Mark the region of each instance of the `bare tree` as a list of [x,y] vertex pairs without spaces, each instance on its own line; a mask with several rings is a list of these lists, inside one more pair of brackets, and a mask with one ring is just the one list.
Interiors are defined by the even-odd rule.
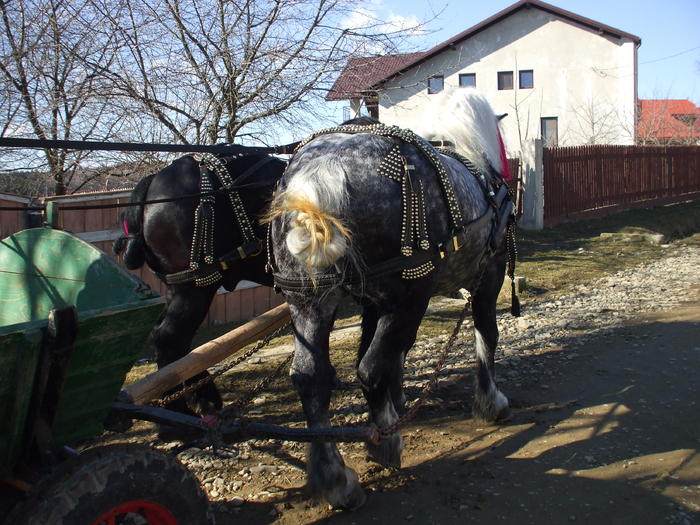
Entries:
[[[1,0],[0,5],[0,74],[4,82],[0,98],[3,119],[0,131],[4,136],[13,136],[67,140],[108,139],[120,121],[95,93],[99,77],[85,68],[83,58],[89,57],[92,62],[111,63],[110,46],[97,40],[97,34],[88,28],[101,24],[99,19],[86,1],[48,0],[31,0],[13,1]],[[56,194],[64,194],[72,183],[79,166],[89,153],[48,148],[35,152],[21,151],[3,152],[5,170],[15,168],[24,172],[49,172]],[[78,24],[78,13],[83,20]]]
[[[0,89],[0,133],[5,136],[72,140],[201,143],[231,142],[248,137],[270,142],[283,134],[301,137],[316,127],[329,110],[323,98],[336,74],[353,54],[365,54],[369,48],[393,53],[416,28],[409,26],[395,27],[387,31],[385,23],[366,14],[355,16],[361,3],[348,0],[63,0],[0,0],[0,74],[4,80]],[[120,166],[138,159],[134,156],[80,152],[48,148],[37,151],[3,151],[3,172],[48,173],[57,195],[91,185],[91,179],[105,176],[104,164]],[[149,160],[161,161],[166,157],[150,155]],[[125,170],[109,170],[113,178]],[[20,176],[12,176],[13,188]]]
[[257,139],[275,140],[280,131],[296,130],[298,136],[311,130],[327,108],[323,98],[336,74],[354,54],[366,51],[368,41],[390,50],[411,29],[401,28],[388,35],[377,21],[363,17],[359,26],[349,25],[350,15],[359,3],[345,0],[157,0],[147,3],[136,0],[93,0],[95,6],[111,19],[104,30],[120,39],[121,51],[114,62],[104,65],[93,59],[90,66],[110,81],[110,96],[123,104],[134,103],[134,115],[148,115],[175,140],[184,143],[202,143],[231,142],[240,137],[253,136]]
[[623,135],[629,134],[631,140],[633,136],[624,124],[632,119],[624,119],[618,110],[614,105],[590,98],[573,107],[572,123],[569,131],[572,138],[578,143],[593,145],[598,144],[611,144],[618,143]]

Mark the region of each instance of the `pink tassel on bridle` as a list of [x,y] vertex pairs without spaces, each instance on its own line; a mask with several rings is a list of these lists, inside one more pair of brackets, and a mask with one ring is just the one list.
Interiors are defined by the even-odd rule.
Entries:
[[502,170],[501,174],[505,182],[509,182],[511,180],[512,176],[510,172],[510,169],[506,154],[504,143],[500,130],[500,129],[497,130],[499,143],[502,166]]

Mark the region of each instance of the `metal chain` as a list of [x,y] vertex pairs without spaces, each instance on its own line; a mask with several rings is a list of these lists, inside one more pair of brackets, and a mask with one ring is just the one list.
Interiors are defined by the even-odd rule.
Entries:
[[251,357],[263,348],[269,344],[272,339],[280,335],[292,322],[288,322],[263,338],[253,347],[231,361],[220,369],[170,395],[160,399],[151,401],[149,404],[157,407],[164,407],[170,403],[181,398],[215,379]]
[[[451,334],[440,353],[436,366],[417,398],[412,402],[410,408],[392,424],[387,427],[377,428],[377,435],[379,439],[390,437],[414,418],[428,396],[432,394],[438,382],[438,378],[455,343],[472,304],[471,296],[466,302],[458,320]],[[149,403],[154,406],[162,407],[211,381],[252,356],[265,346],[291,324],[291,320],[261,340],[255,346],[232,361],[223,368],[169,396]],[[244,395],[235,403],[223,409],[220,414],[221,418],[231,415],[235,417],[240,417],[243,410],[258,394],[281,375],[293,358],[294,354],[292,352],[273,372],[260,380]],[[480,274],[474,290],[478,289],[486,272],[486,264]]]
[[281,375],[284,370],[289,366],[294,356],[294,352],[291,352],[289,356],[282,362],[278,366],[272,373],[267,375],[257,382],[249,392],[241,397],[238,401],[222,411],[222,415],[227,415],[231,411],[240,414],[255,397]]
[[392,424],[387,427],[379,428],[379,434],[380,438],[386,438],[396,433],[402,427],[414,418],[427,397],[432,393],[438,381],[438,377],[454,344],[471,305],[471,297],[466,303],[462,311],[459,319],[448,340],[445,344],[441,352],[437,363],[434,370],[431,374],[427,384],[422,389],[418,397],[412,403],[410,408]]
[[[438,361],[434,370],[431,374],[428,381],[421,391],[419,395],[412,403],[410,408],[392,424],[387,427],[378,428],[378,435],[380,439],[389,437],[394,434],[402,427],[412,420],[415,416],[427,397],[432,393],[438,382],[438,377],[457,338],[468,312],[471,308],[472,304],[472,293],[466,301],[463,309],[452,333],[445,344],[439,356]],[[482,267],[473,290],[477,291],[482,283],[488,264],[487,253],[483,254],[482,263]]]

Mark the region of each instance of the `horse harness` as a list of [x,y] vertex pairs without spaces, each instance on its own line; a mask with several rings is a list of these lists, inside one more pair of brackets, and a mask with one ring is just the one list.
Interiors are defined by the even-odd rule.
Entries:
[[[515,257],[513,206],[507,186],[503,180],[488,179],[473,163],[450,148],[448,143],[440,143],[437,148],[409,130],[380,124],[366,125],[347,125],[321,130],[297,145],[296,151],[319,136],[332,133],[369,133],[394,139],[395,144],[377,168],[378,173],[402,185],[402,223],[400,255],[369,267],[362,278],[377,278],[400,271],[403,279],[419,279],[434,271],[436,262],[459,250],[466,239],[488,221],[492,222],[487,254],[493,254],[508,232],[509,276],[513,277]],[[256,237],[251,220],[246,211],[237,188],[242,187],[238,182],[247,178],[274,158],[266,155],[233,180],[227,168],[228,164],[237,157],[224,157],[209,153],[196,153],[191,155],[200,165],[200,202],[195,210],[193,235],[190,252],[190,265],[188,269],[168,274],[153,272],[168,285],[193,283],[197,286],[207,286],[221,282],[223,272],[236,262],[260,254],[263,248],[263,241]],[[451,234],[448,239],[434,246],[430,243],[427,232],[425,200],[423,182],[412,174],[416,167],[407,162],[409,145],[415,147],[435,168],[450,220]],[[489,204],[488,208],[480,217],[468,222],[463,221],[453,187],[439,154],[449,156],[461,162],[478,181]],[[242,245],[215,259],[213,247],[215,217],[214,176],[228,197],[236,224],[242,236]],[[275,271],[268,228],[267,250],[268,270],[272,271],[276,290],[297,291],[329,288],[342,284],[350,284],[361,279],[339,272],[327,272],[313,279],[288,278]],[[266,181],[245,187],[265,186]]]
[[[492,255],[502,243],[504,236],[508,231],[509,275],[513,278],[515,257],[513,205],[507,185],[502,179],[488,178],[469,160],[448,147],[442,142],[437,149],[422,138],[409,130],[380,124],[364,125],[346,125],[319,131],[301,143],[297,150],[319,136],[332,133],[369,133],[393,139],[395,143],[377,169],[377,173],[401,184],[402,196],[402,222],[400,255],[369,267],[364,273],[364,279],[377,278],[400,271],[403,279],[419,279],[434,271],[436,262],[459,250],[466,239],[490,220],[492,224],[486,255]],[[427,232],[424,190],[422,181],[413,175],[415,167],[408,163],[408,146],[413,146],[430,162],[436,172],[450,220],[451,235],[445,241],[434,246],[430,243]],[[462,163],[477,180],[489,205],[486,211],[474,220],[465,222],[462,217],[453,187],[439,153],[453,158]],[[348,276],[347,272],[329,271],[317,276],[313,279],[285,277],[277,271],[273,263],[268,228],[268,268],[272,269],[276,288],[292,292],[331,288],[343,284],[353,284],[360,281],[360,276]]]
[[[253,223],[246,211],[237,188],[242,187],[238,182],[250,176],[275,158],[268,155],[264,156],[233,180],[226,166],[237,157],[224,157],[209,153],[195,153],[191,155],[200,165],[200,201],[194,213],[194,230],[190,253],[190,264],[188,269],[174,273],[166,274],[155,272],[158,277],[168,285],[177,284],[193,283],[197,286],[207,286],[219,282],[223,277],[221,272],[227,270],[233,263],[261,253],[263,245],[261,240],[256,237],[253,227]],[[214,256],[215,195],[214,188],[214,178],[216,178],[228,197],[237,227],[242,237],[242,244],[218,258]],[[267,181],[245,185],[249,188],[265,186]]]

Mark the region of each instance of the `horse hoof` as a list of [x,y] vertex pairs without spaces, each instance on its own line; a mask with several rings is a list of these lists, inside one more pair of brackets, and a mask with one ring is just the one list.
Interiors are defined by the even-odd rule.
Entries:
[[366,495],[359,483],[357,474],[351,469],[345,466],[345,482],[343,486],[331,491],[327,491],[324,495],[324,497],[331,507],[338,509],[343,509],[353,511],[358,509],[364,505],[366,501]]
[[496,394],[491,396],[483,395],[481,396],[477,395],[472,406],[472,413],[474,418],[482,422],[489,423],[501,423],[509,420],[511,416],[511,412],[507,398],[500,391],[496,391]]
[[512,411],[509,406],[504,406],[506,407],[501,408],[497,414],[495,422],[498,423],[505,423],[511,420],[513,416]]
[[187,403],[194,412],[201,416],[215,414],[223,407],[223,400],[216,386],[212,383],[209,383],[192,393],[187,398]]
[[367,449],[370,459],[378,463],[386,468],[393,468],[397,469],[401,467],[401,455],[403,448],[403,442],[400,435],[397,433],[389,437],[381,439],[377,446],[367,442]]

